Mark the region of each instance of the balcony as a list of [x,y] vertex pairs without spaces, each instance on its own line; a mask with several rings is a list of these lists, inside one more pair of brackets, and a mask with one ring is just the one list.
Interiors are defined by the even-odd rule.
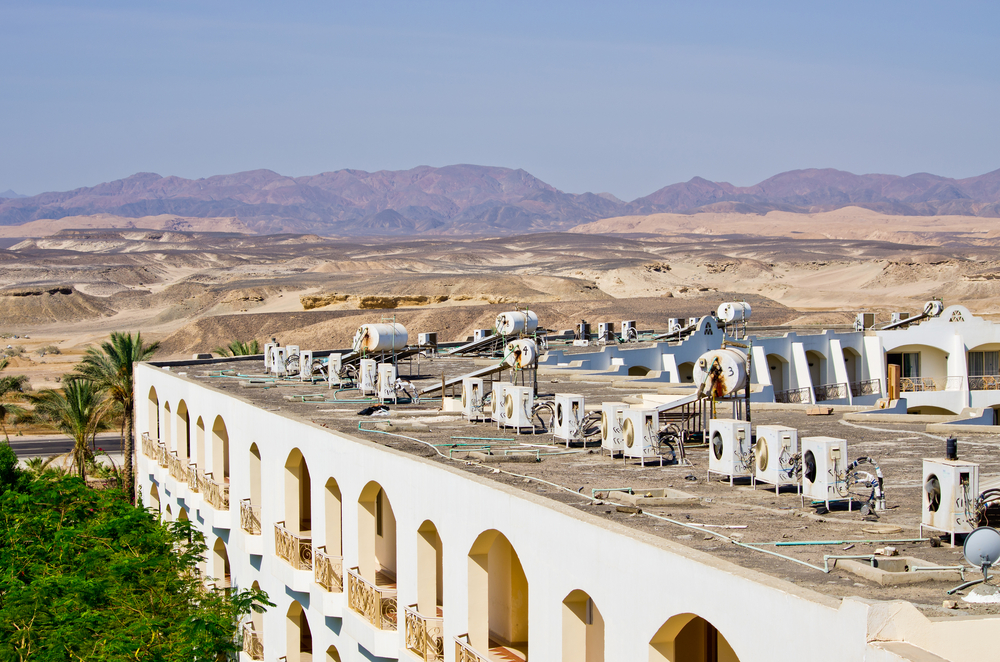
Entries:
[[262,530],[260,516],[260,506],[251,505],[250,499],[243,499],[241,502],[241,529],[247,533],[253,535],[260,535]]
[[182,459],[178,457],[176,451],[172,451],[167,457],[167,463],[170,476],[175,480],[182,483],[187,481],[188,472]]
[[881,382],[878,378],[877,379],[869,380],[851,383],[851,393],[853,397],[861,397],[871,395],[881,395]]
[[776,403],[797,404],[811,404],[810,388],[800,388],[776,392],[774,397]]
[[945,377],[904,377],[900,379],[900,392],[948,391],[953,391],[962,390],[967,378],[959,376],[949,376]]
[[283,559],[296,570],[313,570],[313,556],[311,538],[294,534],[287,530],[284,525],[284,521],[275,523],[275,542],[276,554]]
[[162,442],[157,442],[157,462],[160,467],[166,468],[168,465],[168,458],[169,454],[166,445]]
[[243,652],[247,654],[251,660],[264,660],[264,653],[262,641],[260,637],[255,630],[252,622],[248,622],[243,625]]
[[329,592],[340,593],[343,591],[343,564],[342,557],[328,554],[324,545],[316,549],[315,558],[315,582],[321,586]]
[[198,492],[200,483],[198,468],[196,464],[192,463],[188,465],[187,480],[189,488],[192,492]]
[[408,650],[425,662],[441,662],[444,658],[443,620],[440,606],[437,610],[437,616],[433,617],[424,616],[418,612],[415,604],[404,608],[405,628],[405,645]]
[[229,510],[229,487],[228,482],[220,483],[214,480],[212,473],[203,474],[203,482],[199,487],[205,499],[211,506],[217,510]]
[[489,657],[475,650],[469,643],[469,638],[468,634],[455,636],[456,654],[455,658],[456,662],[491,662]]
[[469,634],[455,636],[456,650],[455,662],[514,662],[527,660],[527,644],[511,645],[504,645],[491,639],[489,651],[485,655],[473,648],[469,642]]
[[972,376],[968,377],[969,390],[977,391],[990,390],[1000,390],[1000,376],[996,375],[983,375],[981,376]]
[[394,581],[381,573],[377,574],[376,584],[371,583],[361,577],[357,568],[347,570],[348,580],[348,607],[360,615],[378,630],[393,631],[397,630],[397,596],[396,585]]
[[849,386],[847,383],[834,383],[830,384],[819,385],[814,387],[815,398],[817,402],[847,399]]
[[151,438],[148,432],[143,432],[141,436],[141,440],[142,454],[146,457],[152,460],[157,460],[158,457],[157,452],[157,442]]

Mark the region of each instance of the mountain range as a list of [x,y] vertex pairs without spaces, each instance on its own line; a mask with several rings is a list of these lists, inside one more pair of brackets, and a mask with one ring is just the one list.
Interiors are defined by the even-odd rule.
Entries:
[[879,174],[858,175],[833,169],[810,169],[785,172],[746,188],[696,177],[685,183],[672,184],[628,203],[608,194],[571,194],[559,190],[520,169],[470,165],[423,166],[403,171],[342,170],[304,177],[287,177],[265,169],[193,180],[144,172],[88,188],[0,200],[0,225],[18,225],[34,220],[107,213],[130,218],[167,214],[190,217],[234,217],[257,233],[308,232],[329,235],[498,234],[565,230],[601,218],[658,213],[737,212],[762,214],[770,211],[815,212],[857,206],[893,215],[963,215],[1000,217],[1000,170],[967,179],[953,179],[922,173],[905,177]]

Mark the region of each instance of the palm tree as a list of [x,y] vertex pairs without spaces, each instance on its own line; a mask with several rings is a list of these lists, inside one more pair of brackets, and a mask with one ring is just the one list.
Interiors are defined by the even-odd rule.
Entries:
[[34,407],[34,417],[51,425],[74,440],[73,462],[81,479],[86,479],[86,460],[90,453],[87,442],[93,440],[97,433],[110,428],[109,415],[109,402],[97,384],[90,380],[71,377],[66,380],[62,390],[47,389],[27,396]]
[[236,340],[231,341],[228,345],[217,347],[211,351],[223,357],[236,356],[247,356],[259,354],[261,353],[260,347],[258,341],[254,339],[248,342]]
[[71,377],[82,378],[91,381],[118,405],[123,416],[122,435],[122,446],[124,458],[124,486],[130,498],[134,498],[134,410],[135,406],[134,385],[134,364],[148,360],[159,349],[159,341],[145,345],[138,331],[134,336],[129,332],[113,332],[109,340],[101,343],[100,348],[89,347]]
[[[10,443],[6,424],[8,417],[16,417],[24,414],[25,410],[10,400],[21,398],[29,380],[25,375],[0,376],[0,424],[7,443]],[[8,359],[0,359],[0,372],[8,366]]]

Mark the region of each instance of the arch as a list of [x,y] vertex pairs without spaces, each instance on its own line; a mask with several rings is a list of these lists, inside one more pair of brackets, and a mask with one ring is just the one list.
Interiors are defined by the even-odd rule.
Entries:
[[231,573],[230,562],[227,549],[224,541],[217,537],[212,549],[211,560],[211,566],[209,570],[209,574],[215,581],[216,586],[220,588],[227,588],[231,586]]
[[149,493],[150,501],[150,508],[155,508],[158,515],[161,513],[161,502],[158,487],[156,483],[152,483],[150,489]]
[[926,415],[931,415],[954,416],[960,412],[956,412],[944,407],[929,405],[922,405],[920,406],[910,407],[906,410],[908,414]]
[[635,366],[629,366],[627,374],[630,376],[646,376],[651,370],[645,366],[637,365]]
[[512,655],[527,660],[529,615],[529,585],[517,553],[505,535],[496,530],[489,530],[479,535],[468,553],[468,573],[469,603],[468,616],[469,638],[472,647],[481,651],[490,651],[497,655]]
[[[250,610],[250,624],[259,642],[263,645],[264,635],[264,614],[255,610]],[[252,584],[252,589],[260,591],[259,583],[256,579]]]
[[363,489],[358,500],[358,571],[362,578],[378,586],[392,587],[396,583],[396,521],[390,501],[379,483],[371,481]]
[[723,635],[708,621],[694,614],[686,613],[673,616],[664,623],[650,641],[649,648],[649,662],[739,662],[739,659]]
[[789,373],[789,362],[782,356],[778,354],[767,354],[766,358],[773,391],[778,393],[789,389],[790,380]]
[[678,375],[680,383],[693,383],[694,379],[693,374],[694,366],[694,362],[686,362],[678,365]]
[[842,353],[847,375],[848,385],[853,384],[861,381],[862,371],[862,356],[858,351],[851,347],[843,347]]
[[300,450],[296,448],[290,452],[285,464],[284,478],[285,496],[284,513],[285,528],[292,533],[301,536],[307,536],[311,531],[311,479],[306,461]]
[[157,393],[154,387],[150,387],[148,395],[147,408],[147,427],[146,431],[151,439],[158,442],[160,438],[160,411]]
[[192,451],[191,446],[190,421],[187,404],[182,398],[177,405],[175,415],[175,426],[177,439],[174,449],[184,468],[186,469]]
[[886,351],[886,359],[887,365],[899,365],[901,369],[900,376],[905,379],[925,377],[944,378],[948,373],[948,362],[949,354],[940,348],[928,345],[911,344],[897,347]]
[[573,590],[563,601],[562,658],[563,662],[604,662],[605,654],[604,619],[591,597],[582,590]]
[[331,645],[326,652],[326,662],[341,662],[341,657],[336,647]]
[[161,441],[165,444],[167,451],[175,450],[174,444],[175,442],[172,435],[172,409],[169,402],[165,402],[163,405],[163,416],[161,417],[162,435]]
[[827,384],[827,360],[825,355],[817,350],[807,350],[805,354],[807,361],[811,382],[814,387]]
[[189,516],[186,508],[181,507],[183,508],[179,508],[178,512],[177,521],[189,521]]
[[261,475],[262,469],[261,457],[259,449],[256,443],[252,443],[249,452],[249,464],[250,500],[251,506],[260,506],[262,497],[262,479]]
[[225,423],[221,416],[217,416],[213,422],[212,431],[212,461],[211,472],[215,480],[220,483],[228,483],[230,474],[229,463],[229,440],[227,428]]
[[312,639],[311,632],[305,611],[299,602],[293,600],[286,614],[286,662],[304,662],[312,659]]
[[324,515],[326,552],[333,556],[342,556],[342,496],[337,480],[330,476],[326,483],[324,491]]
[[203,418],[199,416],[195,425],[195,439],[194,444],[195,450],[195,454],[191,461],[195,463],[200,470],[204,471],[206,464],[206,435],[205,424]]
[[966,352],[967,368],[967,374],[971,377],[993,377],[994,379],[976,381],[985,382],[981,386],[991,390],[997,388],[998,381],[996,377],[1000,376],[1000,343],[986,343],[971,348]]
[[165,507],[163,515],[163,520],[166,522],[173,522],[173,515],[171,505],[167,504]]
[[422,615],[435,617],[443,614],[443,557],[441,540],[436,527],[430,520],[425,520],[418,529],[417,548],[417,611]]

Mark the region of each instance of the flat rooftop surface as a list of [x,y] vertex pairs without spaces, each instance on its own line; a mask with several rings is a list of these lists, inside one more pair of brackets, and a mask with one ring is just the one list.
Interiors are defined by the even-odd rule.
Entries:
[[[924,532],[933,540],[905,542],[919,537],[923,458],[944,457],[944,438],[924,432],[925,424],[871,423],[844,420],[841,413],[810,417],[800,408],[777,409],[774,405],[751,410],[753,425],[779,424],[797,428],[799,437],[824,436],[847,439],[849,459],[871,455],[884,471],[887,509],[872,517],[840,505],[821,515],[790,486],[776,494],[772,486],[741,480],[734,486],[717,474],[707,479],[708,449],[703,445],[687,445],[685,465],[640,465],[638,461],[611,457],[601,452],[599,434],[583,448],[578,444],[568,449],[548,431],[519,434],[487,422],[467,422],[459,413],[441,411],[441,400],[433,395],[417,404],[390,405],[389,415],[369,416],[358,413],[377,402],[355,390],[333,391],[324,383],[300,382],[297,377],[248,385],[247,375],[266,380],[262,359],[243,360],[171,367],[201,383],[334,430],[452,466],[569,505],[581,510],[837,598],[857,596],[869,599],[910,601],[931,617],[1000,613],[1000,606],[964,603],[959,596],[945,595],[961,581],[933,579],[912,584],[882,586],[834,564],[829,574],[787,559],[733,544],[733,540],[745,543],[767,543],[757,547],[823,568],[825,555],[869,555],[889,544],[905,556],[944,566],[964,565],[960,539],[955,548],[934,532]],[[598,409],[602,401],[637,401],[641,393],[657,393],[657,385],[570,370],[539,370],[537,402],[551,400],[556,393],[583,394],[588,410]],[[485,359],[443,357],[400,362],[400,376],[420,388],[473,371],[492,362]],[[994,434],[959,434],[959,459],[980,463],[981,483],[1000,477],[1000,439]],[[643,506],[640,514],[603,495],[610,488],[629,488],[638,495],[666,487],[688,493],[693,499],[681,505]],[[959,609],[945,609],[942,602],[957,598]],[[476,449],[496,455],[487,461],[472,453]],[[720,417],[731,416],[731,405],[720,404]],[[967,580],[980,576],[978,570],[967,569]],[[868,490],[859,486],[854,493],[867,498]],[[790,544],[829,540],[826,544]],[[510,457],[512,452],[533,454]]]

